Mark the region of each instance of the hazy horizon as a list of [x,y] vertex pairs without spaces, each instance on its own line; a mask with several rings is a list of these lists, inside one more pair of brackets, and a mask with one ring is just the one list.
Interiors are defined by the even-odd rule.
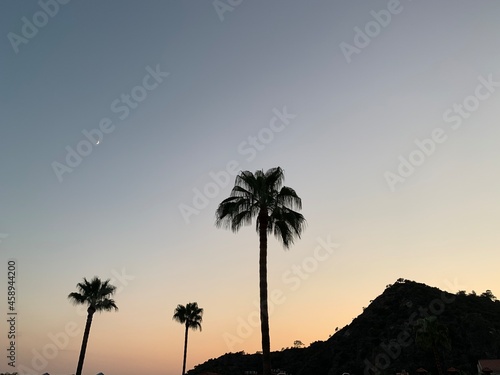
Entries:
[[[455,292],[459,290],[500,293],[500,282],[486,266],[499,261],[499,186],[500,53],[494,47],[500,30],[498,2],[385,0],[368,2],[278,1],[98,1],[41,0],[1,2],[1,110],[3,122],[0,142],[1,202],[0,232],[1,310],[7,320],[7,260],[16,259],[17,277],[16,364],[39,374],[64,375],[75,373],[87,313],[71,305],[66,297],[84,277],[110,278],[119,289],[114,299],[120,311],[95,314],[83,370],[84,374],[131,375],[145,370],[152,375],[172,375],[181,373],[184,329],[171,319],[176,305],[195,301],[204,309],[203,330],[189,333],[187,369],[229,351],[260,351],[260,329],[253,324],[258,308],[258,237],[252,224],[236,233],[215,227],[215,207],[228,196],[238,171],[283,167],[286,185],[294,188],[302,199],[307,226],[302,237],[287,251],[270,236],[268,262],[271,350],[292,346],[295,339],[309,345],[351,322],[389,284],[401,277]],[[14,371],[2,355],[0,371]],[[4,349],[8,349],[7,325],[3,325]],[[316,311],[314,320],[306,316],[311,307]]]

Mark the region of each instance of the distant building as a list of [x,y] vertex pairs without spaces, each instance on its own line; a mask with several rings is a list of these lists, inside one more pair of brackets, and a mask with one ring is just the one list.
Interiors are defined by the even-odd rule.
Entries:
[[478,361],[477,367],[478,371],[478,375],[500,375],[500,359],[482,359]]

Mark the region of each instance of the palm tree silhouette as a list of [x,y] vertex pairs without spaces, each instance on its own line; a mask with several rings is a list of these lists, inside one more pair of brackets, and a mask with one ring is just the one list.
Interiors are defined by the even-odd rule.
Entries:
[[174,311],[173,320],[185,325],[185,336],[184,349],[183,364],[182,375],[186,374],[185,373],[187,354],[188,329],[198,330],[196,329],[202,330],[201,326],[203,313],[203,308],[199,308],[197,302],[192,302],[194,303],[189,303],[184,306],[179,304]]
[[74,305],[84,304],[88,305],[87,313],[88,313],[78,364],[76,372],[76,375],[81,375],[88,340],[93,316],[95,312],[110,311],[114,309],[119,310],[114,301],[115,300],[109,298],[115,293],[116,287],[110,284],[109,283],[109,279],[103,282],[96,276],[89,282],[85,277],[82,283],[77,283],[77,288],[78,292],[72,292],[67,296]]
[[284,178],[284,174],[280,166],[267,171],[259,170],[254,173],[247,171],[243,171],[236,177],[235,184],[229,197],[221,202],[216,211],[216,226],[229,228],[236,233],[242,226],[251,224],[253,218],[256,217],[256,229],[259,235],[260,253],[259,258],[260,312],[263,359],[263,375],[271,375],[270,354],[270,343],[267,282],[267,235],[273,233],[281,242],[286,250],[293,244],[295,238],[300,237],[305,225],[305,218],[293,209],[301,209],[301,200],[293,189],[282,185]]

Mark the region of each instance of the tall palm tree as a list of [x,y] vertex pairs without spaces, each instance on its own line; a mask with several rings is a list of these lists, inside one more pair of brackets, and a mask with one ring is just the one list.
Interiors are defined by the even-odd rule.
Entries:
[[118,310],[114,300],[110,298],[116,292],[116,287],[110,284],[109,283],[109,279],[103,282],[96,275],[92,280],[88,281],[85,277],[82,282],[77,284],[77,292],[72,292],[67,296],[74,305],[82,304],[86,304],[88,307],[87,311],[88,313],[81,349],[77,368],[76,375],[81,375],[92,321],[95,312]]
[[189,303],[184,306],[179,304],[174,311],[173,320],[185,325],[185,336],[184,349],[183,364],[182,375],[186,374],[185,373],[187,355],[188,329],[198,330],[196,329],[202,330],[201,326],[203,313],[203,308],[199,308],[197,302],[192,302],[194,303]]
[[295,238],[300,237],[305,225],[305,218],[293,209],[301,209],[301,200],[293,189],[282,185],[284,178],[284,174],[280,166],[267,171],[259,170],[254,173],[247,171],[243,171],[236,177],[235,184],[228,198],[221,202],[216,211],[216,226],[229,228],[236,233],[242,226],[251,224],[253,218],[256,217],[256,229],[259,235],[260,252],[259,261],[260,309],[263,361],[263,375],[271,375],[270,354],[270,344],[267,283],[267,236],[272,233],[281,241],[286,250],[293,244]]
[[450,350],[451,347],[447,327],[443,325],[437,320],[436,316],[431,316],[417,320],[415,342],[424,350],[430,350],[433,352],[437,370],[439,375],[443,375],[439,357],[439,349],[443,349]]

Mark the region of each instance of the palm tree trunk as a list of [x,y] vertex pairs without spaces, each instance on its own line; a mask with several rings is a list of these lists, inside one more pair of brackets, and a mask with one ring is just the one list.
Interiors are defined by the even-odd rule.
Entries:
[[93,315],[95,313],[95,309],[91,307],[87,309],[88,313],[85,330],[84,332],[82,344],[78,363],[76,373],[76,375],[81,375],[82,372],[85,355],[90,331]]
[[435,346],[433,346],[433,352],[435,359],[436,365],[438,372],[439,375],[443,375],[443,374],[439,358],[438,352]]
[[268,304],[267,277],[267,228],[268,224],[267,209],[264,208],[260,210],[258,221],[259,219],[259,234],[260,246],[259,267],[260,289],[260,309],[261,329],[262,341],[263,363],[263,375],[271,375],[270,352],[270,342],[269,325]]
[[188,323],[186,322],[185,332],[185,336],[184,351],[183,364],[182,375],[186,374],[185,373],[186,364],[187,354],[188,333]]

